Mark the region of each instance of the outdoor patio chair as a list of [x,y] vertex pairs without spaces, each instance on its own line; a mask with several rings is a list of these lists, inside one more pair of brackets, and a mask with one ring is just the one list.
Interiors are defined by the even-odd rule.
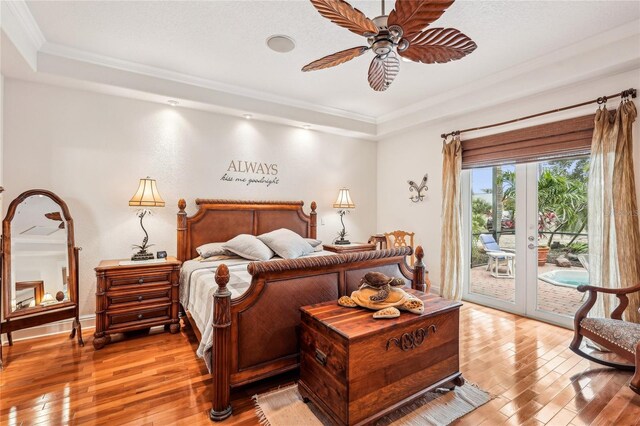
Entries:
[[[487,270],[491,271],[491,275],[497,278],[514,278],[514,265],[515,253],[502,249],[491,234],[480,234],[479,239],[485,251],[489,258],[487,266]],[[503,262],[506,269],[506,273],[501,273],[500,270],[501,262]]]
[[[640,292],[640,284],[633,287],[615,289],[583,285],[576,288],[581,292],[589,292],[587,302],[576,312],[574,319],[574,337],[569,347],[575,353],[591,361],[607,366],[625,370],[636,370],[630,381],[629,386],[635,393],[640,394],[640,324],[622,320],[622,314],[629,304],[628,294]],[[587,316],[597,299],[598,293],[615,294],[619,300],[619,304],[611,314],[611,318],[592,318]],[[616,354],[628,362],[627,364],[605,360],[584,352],[580,347],[582,341],[585,337]]]
[[589,255],[587,254],[580,254],[577,256],[579,261],[586,270],[589,271]]

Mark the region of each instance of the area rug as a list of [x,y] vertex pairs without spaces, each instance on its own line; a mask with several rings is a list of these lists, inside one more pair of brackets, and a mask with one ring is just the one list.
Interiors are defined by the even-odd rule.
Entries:
[[[491,395],[487,392],[470,383],[466,383],[461,387],[456,387],[454,391],[434,392],[429,392],[411,404],[380,419],[376,425],[410,426],[414,425],[418,426],[430,425],[435,426],[446,425],[478,408],[492,399]],[[317,426],[324,426],[332,424],[315,407],[312,403],[305,404],[298,390],[297,384],[288,386],[252,397],[256,405],[256,411],[261,423],[266,426],[287,426],[294,425]]]

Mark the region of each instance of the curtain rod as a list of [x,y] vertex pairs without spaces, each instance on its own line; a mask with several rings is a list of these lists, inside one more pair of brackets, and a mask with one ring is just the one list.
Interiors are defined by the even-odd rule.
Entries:
[[441,134],[441,138],[445,139],[449,136],[456,136],[463,133],[486,129],[505,125],[525,120],[542,116],[575,108],[595,103],[602,104],[606,103],[608,99],[619,97],[625,98],[629,96],[633,98],[637,98],[637,89],[631,88],[612,95],[600,97],[596,99],[580,103],[535,114],[510,120],[493,124],[445,133]]

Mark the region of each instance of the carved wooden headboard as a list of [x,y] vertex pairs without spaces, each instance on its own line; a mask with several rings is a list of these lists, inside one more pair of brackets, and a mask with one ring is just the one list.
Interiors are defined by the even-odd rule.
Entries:
[[196,247],[211,242],[225,242],[240,234],[247,234],[258,235],[281,228],[288,228],[304,237],[316,238],[316,203],[312,201],[310,216],[303,213],[303,201],[247,201],[204,199],[195,199],[199,210],[189,218],[185,210],[186,204],[185,199],[180,199],[178,203],[179,211],[177,215],[177,256],[179,260],[184,261],[197,257]]

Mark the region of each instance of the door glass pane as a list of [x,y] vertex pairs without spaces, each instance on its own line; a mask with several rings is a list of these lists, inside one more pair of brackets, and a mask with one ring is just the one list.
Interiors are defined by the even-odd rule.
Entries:
[[515,303],[515,238],[516,222],[515,199],[515,166],[511,165],[472,169],[471,174],[471,200],[472,206],[471,229],[471,266],[469,288],[469,292],[508,302]]
[[588,263],[589,255],[587,228],[587,186],[589,170],[589,157],[580,157],[575,159],[542,162],[538,164],[538,243],[538,259],[536,293],[536,310],[571,317],[582,304],[585,293],[579,293],[576,286],[589,283]]

